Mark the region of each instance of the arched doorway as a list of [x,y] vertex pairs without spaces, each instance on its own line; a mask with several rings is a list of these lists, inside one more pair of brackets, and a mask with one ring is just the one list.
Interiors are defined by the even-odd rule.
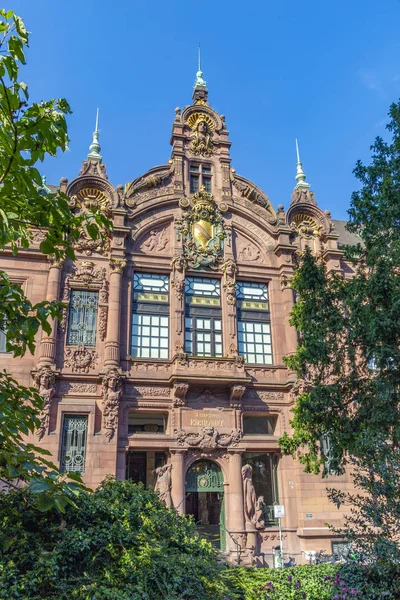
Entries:
[[193,514],[200,535],[207,538],[215,547],[223,551],[225,550],[225,525],[224,492],[223,476],[220,467],[215,463],[209,460],[199,460],[192,464],[187,471],[185,480],[186,500],[186,514]]

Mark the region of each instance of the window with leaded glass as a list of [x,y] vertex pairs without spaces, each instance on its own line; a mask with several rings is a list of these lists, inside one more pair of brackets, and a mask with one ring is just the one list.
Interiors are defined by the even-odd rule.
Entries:
[[97,315],[98,305],[98,292],[83,290],[72,290],[70,298],[68,324],[67,345],[76,345],[83,344],[87,346],[95,346],[96,342]]
[[185,283],[185,352],[191,356],[210,357],[223,357],[222,338],[221,301],[220,296],[220,280],[216,279],[207,278],[187,277]]
[[131,344],[131,354],[135,357],[144,358],[167,359],[169,355],[169,277],[165,275],[142,273],[135,273],[133,281],[132,331]]
[[84,415],[74,415],[64,415],[62,431],[62,442],[60,464],[60,472],[66,472],[70,471],[84,474],[85,470],[86,449],[87,441],[88,417]]
[[268,289],[267,285],[262,283],[237,282],[238,331],[238,337],[239,355],[244,357],[246,363],[255,364],[273,364],[272,351],[271,330],[269,306]]
[[279,502],[278,481],[277,476],[278,458],[276,454],[264,452],[250,452],[243,454],[243,465],[249,464],[252,468],[252,479],[257,498],[263,497],[262,506],[263,514],[262,519],[265,523],[266,527],[276,526],[273,508],[274,504]]

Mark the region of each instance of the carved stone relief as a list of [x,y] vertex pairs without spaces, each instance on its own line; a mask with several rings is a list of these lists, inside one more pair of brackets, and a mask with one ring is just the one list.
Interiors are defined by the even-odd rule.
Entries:
[[58,386],[58,391],[60,395],[75,394],[97,394],[97,383],[87,383],[73,382],[61,381]]
[[125,396],[144,397],[170,397],[171,389],[172,388],[166,387],[141,386],[130,384],[125,384]]
[[78,345],[80,346],[67,348],[65,352],[64,365],[65,368],[71,368],[72,372],[83,373],[89,373],[90,370],[94,370],[97,364],[98,356],[94,348],[88,348],[83,345]]
[[171,365],[166,363],[144,362],[132,362],[132,371],[153,372],[158,372],[169,373],[171,370]]
[[211,156],[214,151],[214,145],[212,141],[213,133],[215,126],[214,122],[207,114],[201,113],[192,113],[189,118],[187,124],[189,125],[193,132],[189,146],[191,153],[197,156]]
[[150,230],[146,235],[144,239],[139,243],[139,251],[143,253],[154,254],[164,254],[169,251],[170,242],[170,238],[168,226],[163,228],[155,229]]
[[176,436],[178,445],[182,447],[186,446],[191,447],[208,448],[212,449],[214,448],[231,446],[234,447],[238,446],[242,438],[242,434],[241,430],[237,429],[232,430],[230,434],[220,434],[212,425],[207,427],[203,427],[200,433],[187,432],[183,429],[179,430],[174,430],[174,435]]
[[260,398],[263,402],[274,401],[283,401],[285,396],[283,392],[271,391],[259,390],[261,391],[252,390],[248,390],[245,395],[245,400],[260,400]]
[[176,407],[185,405],[186,394],[187,394],[189,388],[189,384],[185,382],[177,382],[174,384],[173,393],[173,405]]

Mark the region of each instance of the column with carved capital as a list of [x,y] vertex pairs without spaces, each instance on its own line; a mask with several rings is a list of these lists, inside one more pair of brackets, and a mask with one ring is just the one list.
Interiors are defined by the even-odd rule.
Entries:
[[121,309],[121,298],[122,276],[123,269],[126,265],[126,260],[119,258],[110,258],[110,277],[109,300],[108,315],[107,336],[105,346],[105,357],[104,366],[108,369],[115,368],[119,368],[120,354],[120,331]]
[[179,514],[185,514],[185,484],[184,461],[186,450],[182,449],[171,449],[171,457],[172,471],[171,469],[172,485],[171,491],[173,506]]
[[222,314],[226,315],[226,319],[223,319],[223,334],[224,356],[238,356],[237,325],[236,292],[236,277],[237,267],[232,255],[226,252],[225,255],[227,257],[221,268],[223,274],[221,294],[222,298]]
[[233,450],[229,450],[229,484],[228,503],[229,525],[229,529],[232,534],[237,533],[245,532],[244,505],[243,487],[242,476],[242,455],[243,451]]
[[[55,364],[56,360],[57,323],[57,318],[50,323],[52,328],[50,334],[43,333],[40,345],[40,355],[38,365],[43,366],[47,365],[50,366]],[[48,277],[46,299],[49,302],[58,301],[59,297],[62,263],[58,261],[51,261]]]

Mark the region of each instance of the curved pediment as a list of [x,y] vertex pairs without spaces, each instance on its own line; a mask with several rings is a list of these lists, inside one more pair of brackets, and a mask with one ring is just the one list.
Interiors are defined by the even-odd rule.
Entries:
[[275,211],[269,199],[260,188],[250,181],[236,173],[235,169],[231,169],[231,178],[233,194],[246,199],[255,204],[262,206],[266,211],[266,218],[269,223],[274,224],[276,223],[277,219]]
[[127,185],[125,191],[125,203],[130,207],[134,206],[139,197],[145,192],[153,188],[163,187],[168,185],[172,181],[174,172],[174,161],[170,160],[167,164],[154,167],[128,184]]

